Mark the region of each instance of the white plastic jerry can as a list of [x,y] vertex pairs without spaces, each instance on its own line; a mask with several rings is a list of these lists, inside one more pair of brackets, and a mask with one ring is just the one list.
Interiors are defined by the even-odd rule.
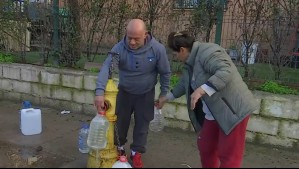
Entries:
[[40,134],[42,131],[42,126],[41,111],[40,109],[36,109],[30,108],[28,109],[22,109],[21,112],[21,123],[20,128],[21,126],[21,132],[25,135],[31,135]]

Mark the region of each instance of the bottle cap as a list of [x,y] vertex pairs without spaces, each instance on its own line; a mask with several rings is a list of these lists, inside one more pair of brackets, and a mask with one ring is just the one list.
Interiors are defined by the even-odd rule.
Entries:
[[32,107],[31,103],[29,102],[31,101],[23,101],[22,106],[23,109],[27,109]]
[[82,128],[88,129],[89,128],[89,124],[88,123],[84,123],[84,121],[81,125]]
[[85,123],[83,126],[83,128],[88,129],[89,128],[89,124]]
[[106,112],[105,111],[101,111],[99,112],[97,113],[101,115],[106,115]]
[[119,159],[120,162],[128,162],[127,157],[125,156],[120,156]]

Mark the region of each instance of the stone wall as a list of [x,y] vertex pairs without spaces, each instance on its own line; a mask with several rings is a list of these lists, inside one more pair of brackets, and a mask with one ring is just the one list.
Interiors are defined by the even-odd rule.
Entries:
[[[69,110],[73,112],[93,115],[97,112],[93,105],[94,91],[96,82],[97,74],[80,71],[49,68],[28,65],[16,64],[0,64],[0,98],[21,102],[23,100],[30,100],[33,104],[55,108],[60,111],[65,110]],[[247,136],[247,141],[270,145],[284,146],[283,147],[299,149],[299,96],[285,95],[278,95],[267,93],[254,91],[255,97],[260,104],[260,109],[252,115],[248,125],[246,138]],[[168,127],[179,128],[185,130],[193,130],[188,115],[186,107],[186,101],[183,96],[170,103],[166,104],[162,111],[163,111],[167,119],[166,124]],[[156,87],[156,93],[159,93],[159,87]]]
[[89,114],[95,114],[96,110],[93,105],[94,95],[94,91],[96,83],[96,74],[81,71],[50,68],[29,65],[13,64],[0,64],[0,98],[17,101],[28,100],[37,105],[39,105],[57,108],[61,110],[69,110],[73,112],[83,112]]

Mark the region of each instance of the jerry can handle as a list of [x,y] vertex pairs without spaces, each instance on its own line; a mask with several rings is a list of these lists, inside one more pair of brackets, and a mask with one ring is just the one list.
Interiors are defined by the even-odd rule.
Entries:
[[30,109],[26,109],[25,113],[33,112],[34,108],[28,108]]

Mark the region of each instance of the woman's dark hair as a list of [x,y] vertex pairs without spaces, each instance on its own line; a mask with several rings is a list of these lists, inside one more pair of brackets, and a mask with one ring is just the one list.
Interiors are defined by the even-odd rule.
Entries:
[[191,51],[194,41],[195,43],[195,38],[189,35],[190,34],[186,31],[183,31],[179,32],[171,32],[168,36],[168,47],[172,49],[174,51],[179,52],[181,47],[185,47],[186,48],[190,51]]

